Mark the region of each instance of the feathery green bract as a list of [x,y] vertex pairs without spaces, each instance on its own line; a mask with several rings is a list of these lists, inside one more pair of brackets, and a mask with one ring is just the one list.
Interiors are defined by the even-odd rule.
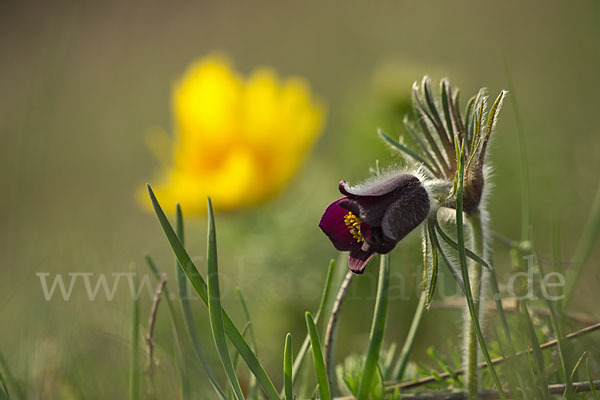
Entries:
[[[205,305],[208,305],[207,285],[195,266],[185,249],[179,240],[154,194],[150,186],[148,185],[148,192],[155,212],[168,241],[187,277],[194,288]],[[270,400],[279,400],[279,396],[272,382],[246,341],[244,339],[235,325],[226,312],[223,310],[224,329],[231,342],[237,349],[251,371],[256,376],[257,380]]]
[[310,312],[306,312],[305,316],[307,327],[310,337],[311,349],[313,356],[314,367],[319,387],[319,391],[321,400],[331,400],[330,388],[329,385],[319,337],[315,324]]
[[293,353],[291,335],[292,334],[288,333],[285,340],[284,355],[284,361],[283,370],[284,388],[285,400],[294,400],[293,392],[292,369],[292,363]]
[[[330,260],[329,268],[317,313],[315,315],[315,324],[318,324],[323,313],[324,308],[328,302],[336,264],[334,260]],[[308,331],[303,343],[294,360],[292,371],[292,380],[295,384],[303,361],[310,345],[310,337]]]
[[[439,233],[443,240],[453,248],[458,251],[459,245],[449,236],[445,233],[436,218],[434,222],[437,233]],[[481,257],[469,249],[465,248],[464,250],[467,256],[476,262],[484,267],[489,270],[493,270],[493,267]]]
[[497,374],[493,365],[485,342],[474,306],[473,301],[468,273],[465,246],[463,222],[463,198],[464,164],[464,141],[462,147],[459,151],[459,143],[455,141],[458,169],[458,183],[456,197],[456,213],[457,235],[459,257],[465,290],[465,295],[467,302],[469,311],[475,332],[481,348],[482,353],[484,357],[493,380],[500,395],[501,399],[507,399]]
[[395,149],[400,151],[406,154],[412,158],[416,161],[421,163],[427,168],[431,171],[434,171],[433,167],[421,156],[399,142],[399,141],[395,140],[387,134],[382,130],[378,128],[378,135],[388,144]]
[[[428,293],[426,307],[428,310],[431,303],[436,287],[437,283],[438,269],[438,254],[436,246],[431,246],[432,263],[431,264],[431,277],[429,283]],[[431,236],[433,231],[433,227],[428,224],[429,231]],[[435,233],[432,234],[435,235]]]
[[[432,223],[427,223],[429,233],[429,237],[432,243],[432,247],[435,246],[441,255],[445,262],[449,270],[464,294],[464,284],[461,276],[460,276],[441,245],[437,236],[436,229],[429,229]],[[436,217],[437,216],[433,215],[432,217],[435,221]]]
[[217,351],[236,396],[238,400],[243,400],[244,396],[234,369],[228,350],[223,319],[223,310],[221,306],[219,284],[216,235],[213,212],[210,197],[207,201],[208,215],[207,261],[208,267],[208,285],[207,289],[208,299],[208,306],[210,318],[210,323]]
[[366,357],[357,400],[363,400],[368,399],[374,380],[378,371],[379,354],[383,339],[386,322],[388,300],[389,278],[389,254],[382,254],[381,256],[378,286],[368,348]]
[[406,129],[409,134],[419,145],[423,153],[429,161],[429,165],[433,168],[432,170],[436,175],[440,175],[441,171],[437,168],[435,159],[431,153],[426,143],[422,140],[421,136],[417,133],[416,129],[412,124],[406,115],[403,120],[404,125]]
[[[14,394],[15,398],[22,400],[26,398],[23,390],[13,375],[1,351],[0,352],[0,368],[2,373],[3,381],[6,380],[6,384]],[[8,393],[8,394],[10,398],[10,393]]]
[[[139,339],[139,296],[132,292],[130,339],[130,366],[129,389],[129,400],[137,400],[139,397]],[[133,275],[134,288],[137,287],[137,277],[135,273]]]
[[[210,381],[212,386],[221,399],[227,400],[227,396],[217,381],[204,355],[197,332],[188,296],[187,283],[187,279],[183,270],[179,262],[176,257],[176,271],[178,291],[184,318],[184,323],[195,351]],[[176,206],[176,230],[177,236],[182,244],[184,244],[184,222],[181,208],[178,203]],[[179,330],[179,323],[175,321],[174,309],[172,315],[177,330]],[[155,266],[154,268],[157,279],[160,279],[160,274]],[[170,298],[167,290],[167,302],[170,303]],[[169,307],[172,311],[172,307],[169,304]],[[154,263],[150,258],[150,262]]]

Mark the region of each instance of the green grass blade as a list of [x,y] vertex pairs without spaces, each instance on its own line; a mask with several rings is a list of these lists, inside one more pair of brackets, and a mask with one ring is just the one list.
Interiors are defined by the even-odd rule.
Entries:
[[404,373],[408,364],[411,352],[417,335],[416,335],[426,308],[425,306],[427,299],[427,291],[421,291],[419,301],[410,327],[398,360],[394,368],[392,376],[395,381],[400,381],[404,378]]
[[249,325],[249,333],[254,351],[257,356],[258,354],[256,340],[253,326],[248,307],[246,303],[240,288],[236,287],[236,292],[241,303],[246,320]]
[[[315,315],[315,323],[318,324],[321,318],[324,309],[329,300],[336,262],[331,259],[327,276],[318,309]],[[292,380],[294,384],[298,377],[304,359],[310,345],[310,336],[308,332],[299,351],[294,360],[292,371]]]
[[467,264],[463,224],[463,195],[464,173],[464,141],[460,151],[458,151],[458,142],[455,142],[458,158],[458,182],[456,198],[456,217],[457,231],[458,249],[459,257],[465,290],[465,295],[467,302],[470,315],[473,323],[473,327],[480,345],[481,350],[493,380],[501,399],[507,399],[496,371],[492,363],[481,329],[476,311],[474,307],[469,278]]
[[381,364],[381,368],[383,372],[383,379],[384,381],[389,379],[391,375],[392,371],[392,366],[393,362],[396,357],[397,353],[397,346],[396,342],[392,342],[386,353],[386,357]]
[[[572,398],[573,392],[572,377],[569,373],[569,362],[563,328],[558,317],[557,312],[560,312],[560,307],[558,307],[549,300],[547,296],[543,296],[550,315],[551,324],[555,334],[557,342],[557,346],[561,370],[565,384],[565,390],[564,394],[568,399]],[[534,246],[534,251],[536,263],[540,276],[546,276],[540,256],[536,248]],[[555,247],[554,250],[554,259],[555,263],[560,263],[560,249]]]
[[[0,367],[3,374],[3,379],[5,379],[7,383],[7,386],[11,389],[16,399],[23,400],[26,398],[24,392],[22,388],[15,378],[10,369],[6,360],[0,350]],[[9,395],[10,398],[10,392]]]
[[284,386],[285,400],[294,400],[293,390],[292,371],[292,364],[293,353],[291,335],[292,334],[288,333],[285,340],[284,355],[284,365],[283,369],[284,375]]
[[[150,186],[148,185],[148,192],[155,212],[162,228],[169,243],[188,279],[204,304],[208,305],[207,285],[195,266],[185,249],[179,240],[154,194]],[[270,400],[279,400],[279,396],[271,380],[246,341],[245,341],[237,328],[226,312],[223,312],[223,316],[225,332],[228,336],[231,342],[237,349],[249,368],[256,377],[258,382]]]
[[433,347],[427,348],[427,353],[438,365],[444,372],[448,374],[451,380],[456,386],[461,386],[461,381],[447,361],[443,359]]
[[[258,352],[254,329],[254,325],[250,316],[249,310],[241,290],[238,286],[236,292],[241,303],[248,326],[248,333],[250,337],[251,342],[254,353],[258,356]],[[256,381],[255,376],[251,375],[248,389],[249,397],[251,398],[255,397],[256,389]],[[245,333],[243,331],[241,336],[246,337]],[[236,352],[236,359],[239,355],[239,352]],[[236,363],[233,364],[236,365]]]
[[490,270],[490,282],[494,299],[499,317],[511,357],[509,361],[511,367],[511,371],[517,380],[522,393],[526,393],[526,389],[522,374],[519,372],[520,366],[516,358],[516,351],[504,309],[502,303],[502,299],[499,288],[496,272],[495,270]]
[[540,390],[540,394],[545,398],[550,398],[547,388],[548,383],[545,377],[545,365],[543,355],[541,351],[534,326],[529,314],[529,313],[526,303],[522,301],[518,303],[523,320],[526,324],[525,328],[527,332],[533,354],[534,363],[537,368],[534,376],[538,378],[538,387],[545,390]]
[[[189,300],[187,286],[187,279],[183,269],[176,258],[176,271],[178,291],[184,318],[184,323],[193,347],[210,381],[212,386],[220,397],[225,400],[228,398],[216,379],[204,355],[197,332]],[[184,222],[181,207],[177,203],[176,210],[176,233],[182,245],[184,244]],[[151,257],[148,262],[154,266],[155,275],[159,280],[161,275]],[[172,315],[174,322],[175,318],[173,307],[169,305],[170,310],[173,310]],[[167,292],[168,303],[171,303],[168,291]],[[176,328],[179,330],[179,323]]]
[[591,393],[594,399],[595,400],[600,400],[600,397],[597,392],[595,388],[594,382],[589,365],[589,358],[590,357],[586,358],[586,367],[588,382],[590,386],[591,390]]
[[2,371],[0,371],[0,386],[1,384],[0,393],[0,399],[3,400],[10,400],[8,388],[6,382],[2,373]]
[[[247,321],[241,332],[242,337],[246,338],[250,327],[252,325],[248,322]],[[233,360],[234,369],[237,371],[238,362],[239,360],[239,352],[235,351],[234,357]]]
[[[131,314],[130,343],[130,365],[129,388],[129,400],[137,400],[139,397],[139,381],[140,377],[139,368],[139,296],[132,294]],[[138,287],[137,281],[137,277],[134,272],[133,277],[134,287]]]
[[307,328],[309,333],[313,357],[314,367],[319,386],[320,400],[331,400],[330,388],[329,385],[322,351],[319,337],[316,326],[310,312],[305,313]]
[[[190,398],[190,390],[188,368],[185,356],[183,333],[179,326],[174,307],[170,298],[168,301],[168,306],[172,317],[175,336],[175,347],[178,360],[179,370],[178,368],[181,395],[184,400]],[[182,243],[184,243],[184,232],[183,219],[180,206],[177,203],[176,210],[176,232]],[[177,286],[180,287],[180,280],[178,275],[180,270],[177,259],[175,259],[175,265],[177,280]],[[169,297],[170,295],[167,291],[166,295]]]
[[[584,352],[575,364],[570,375],[570,376],[569,380],[572,382],[575,376],[575,374],[580,365],[584,359],[587,359],[587,354],[588,353]],[[564,394],[567,395],[568,392],[565,390]]]
[[503,62],[509,91],[511,94],[512,100],[511,102],[515,119],[517,138],[519,146],[519,153],[521,181],[521,241],[529,241],[530,200],[529,202],[529,181],[528,164],[524,130],[518,105],[516,91],[512,80],[511,73],[505,58],[503,58]]
[[571,300],[592,251],[595,243],[600,233],[600,186],[599,184],[595,197],[590,214],[585,225],[575,254],[574,265],[572,272],[567,280],[567,284],[565,288],[564,308],[566,308]]
[[[175,345],[178,369],[181,389],[183,394],[187,396],[189,387],[187,376],[186,367],[184,364],[183,340],[182,333],[171,298],[169,290],[166,285],[163,290],[164,297],[162,297],[166,303],[171,317],[172,325],[175,337]],[[145,254],[144,257],[155,278],[159,283],[162,279],[162,274],[153,259],[149,254]]]
[[380,265],[379,280],[373,319],[368,347],[357,400],[364,400],[368,399],[377,373],[379,359],[379,355],[383,339],[386,322],[388,301],[389,277],[389,254],[384,254],[380,256],[381,260]]
[[216,347],[224,368],[238,400],[243,400],[244,396],[234,369],[227,345],[225,330],[223,319],[223,310],[221,306],[219,283],[217,254],[216,233],[214,219],[210,198],[207,200],[208,216],[207,261],[208,267],[208,285],[207,289],[208,299],[208,306],[210,318],[210,323]]
[[[393,369],[392,376],[395,381],[401,381],[404,375],[416,337],[416,334],[421,322],[422,317],[426,308],[425,306],[427,301],[427,292],[424,290],[421,291],[417,307],[406,338],[400,353],[400,355]],[[428,260],[428,252],[429,244],[427,232],[428,227],[424,227],[423,230],[422,251],[423,255],[423,270],[424,280],[426,279]],[[432,246],[436,245],[432,240],[431,245]]]

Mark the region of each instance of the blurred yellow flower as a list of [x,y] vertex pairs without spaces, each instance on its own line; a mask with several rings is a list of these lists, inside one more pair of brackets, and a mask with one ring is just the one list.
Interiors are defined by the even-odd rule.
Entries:
[[156,195],[165,208],[172,210],[178,201],[187,214],[202,214],[206,212],[206,197],[210,196],[215,209],[228,210],[252,206],[264,203],[278,193],[290,179],[321,132],[324,116],[324,106],[312,97],[308,84],[300,78],[291,78],[281,82],[274,71],[268,68],[257,69],[246,79],[233,70],[226,58],[209,56],[191,65],[173,90],[174,138],[172,142],[172,152],[155,187]]

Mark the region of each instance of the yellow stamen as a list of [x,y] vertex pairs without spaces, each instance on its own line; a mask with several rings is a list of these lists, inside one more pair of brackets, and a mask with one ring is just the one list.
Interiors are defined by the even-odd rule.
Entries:
[[354,239],[359,243],[365,241],[361,233],[360,228],[361,221],[359,217],[355,215],[351,212],[347,212],[349,213],[345,215],[344,220],[345,225],[348,227],[349,231]]

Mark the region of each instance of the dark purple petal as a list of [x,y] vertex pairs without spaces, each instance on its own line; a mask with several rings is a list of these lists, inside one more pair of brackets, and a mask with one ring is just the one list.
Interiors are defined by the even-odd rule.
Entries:
[[359,248],[360,249],[355,249],[350,252],[348,266],[351,271],[356,274],[361,274],[363,273],[367,263],[368,263],[374,254],[374,250],[365,251]]
[[428,215],[430,206],[429,197],[426,191],[423,187],[419,186],[410,191],[405,193],[397,200],[390,205],[384,215],[381,225],[384,237],[391,239],[397,242],[405,237],[409,233],[423,222]]
[[344,198],[340,199],[338,204],[345,209],[349,211],[358,216],[360,212],[360,209],[357,202],[348,198]]
[[349,187],[345,181],[341,181],[339,187],[341,192],[349,196],[349,200],[354,202],[359,206],[358,215],[362,221],[372,226],[381,226],[385,214],[388,208],[397,200],[410,195],[414,191],[419,189],[424,191],[418,178],[409,174],[394,175],[368,183],[354,187]]
[[369,248],[373,249],[376,253],[384,254],[388,253],[394,248],[398,241],[385,237],[384,233],[380,227],[373,227],[363,223],[361,225],[361,232],[368,246],[363,245],[363,250],[367,250]]
[[381,226],[384,215],[388,208],[396,199],[395,193],[391,193],[387,195],[378,197],[360,197],[355,199],[354,201],[358,206],[359,210],[358,215],[364,223],[366,223],[372,226]]
[[342,180],[339,184],[339,189],[342,194],[351,197],[363,197],[367,196],[372,197],[379,197],[390,193],[396,190],[415,185],[420,185],[420,182],[418,178],[409,174],[398,174],[374,180],[358,186],[349,186],[345,180]]
[[347,251],[360,248],[363,242],[359,242],[354,238],[344,220],[349,211],[340,205],[347,198],[343,198],[334,202],[327,208],[320,221],[319,226],[332,242],[336,249],[342,251]]

